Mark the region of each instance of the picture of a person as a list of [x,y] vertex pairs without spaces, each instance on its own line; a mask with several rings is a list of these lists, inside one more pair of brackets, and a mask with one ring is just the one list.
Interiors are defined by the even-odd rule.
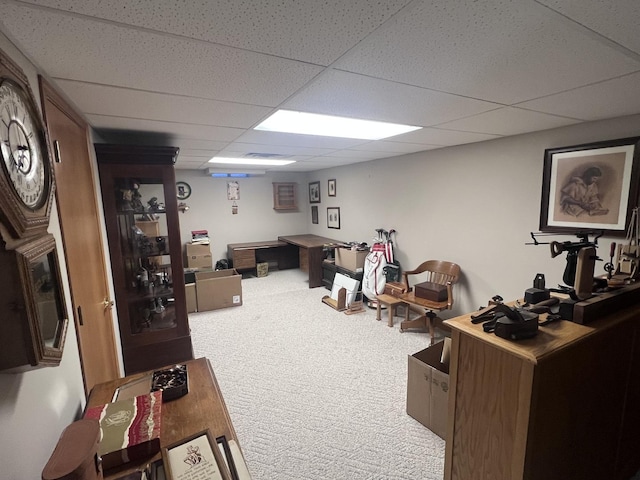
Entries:
[[585,214],[590,216],[599,215],[606,215],[610,210],[603,207],[598,188],[598,182],[603,175],[599,167],[592,166],[585,169],[582,175],[571,177],[561,190],[560,205],[563,212],[570,215],[577,217]]

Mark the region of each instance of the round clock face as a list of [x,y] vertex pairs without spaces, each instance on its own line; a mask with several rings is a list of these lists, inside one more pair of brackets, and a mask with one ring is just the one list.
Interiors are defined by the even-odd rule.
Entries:
[[47,180],[46,162],[43,152],[38,124],[34,117],[35,113],[31,108],[31,104],[23,89],[16,84],[6,78],[0,85],[0,149],[2,156],[2,166],[8,179],[21,202],[28,208],[34,210],[40,207],[47,197]]

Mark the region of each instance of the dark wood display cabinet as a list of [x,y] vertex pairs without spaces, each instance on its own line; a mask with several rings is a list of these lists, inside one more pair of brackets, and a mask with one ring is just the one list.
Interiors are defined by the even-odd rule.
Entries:
[[173,147],[157,147],[103,144],[95,144],[106,223],[125,372],[127,375],[193,359],[193,353],[187,314],[174,167],[178,149]]

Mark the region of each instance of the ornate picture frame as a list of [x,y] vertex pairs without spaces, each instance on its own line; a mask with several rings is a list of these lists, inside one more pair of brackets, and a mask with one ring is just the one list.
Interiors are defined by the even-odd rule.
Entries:
[[638,204],[638,174],[640,150],[640,136],[566,147],[545,149],[540,217],[540,232],[575,233],[579,231],[600,231],[609,235],[622,235],[626,232],[633,208]]

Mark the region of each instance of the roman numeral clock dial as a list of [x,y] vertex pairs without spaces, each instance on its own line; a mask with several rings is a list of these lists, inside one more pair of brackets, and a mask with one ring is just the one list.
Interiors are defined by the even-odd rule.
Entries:
[[27,208],[35,210],[42,204],[46,196],[46,185],[45,164],[37,135],[37,128],[34,122],[31,110],[23,93],[14,83],[5,79],[0,86],[0,145],[5,173],[19,199]]
[[9,230],[12,237],[20,239],[46,233],[53,196],[53,174],[49,153],[45,128],[27,79],[22,71],[0,51],[0,220]]

